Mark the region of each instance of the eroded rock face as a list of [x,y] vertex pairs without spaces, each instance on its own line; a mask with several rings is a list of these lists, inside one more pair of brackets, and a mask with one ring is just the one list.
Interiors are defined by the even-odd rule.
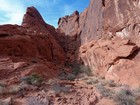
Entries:
[[59,25],[56,31],[57,31],[58,34],[57,39],[58,40],[60,44],[63,48],[67,55],[67,63],[69,62],[73,62],[77,60],[79,58],[77,57],[78,53],[77,52],[81,42],[80,43],[80,39],[79,32],[80,34],[79,23],[79,12],[77,11],[75,11],[72,15],[63,17],[59,19],[58,24]]
[[[35,72],[41,74],[46,74],[50,69],[50,74],[52,69],[51,68],[55,66],[53,65],[52,67],[48,67],[49,65],[45,62],[50,62],[53,64],[60,64],[64,65],[65,61],[65,53],[63,49],[58,43],[54,37],[55,34],[57,34],[54,27],[49,25],[45,23],[38,11],[33,7],[30,7],[26,9],[28,10],[24,16],[23,22],[21,26],[15,25],[1,25],[0,28],[0,60],[2,60],[1,62],[0,71],[1,79],[8,77],[8,75],[13,74],[17,71],[15,70],[19,70],[19,75],[23,75],[23,76],[27,74],[31,74]],[[42,64],[37,65],[39,64],[35,62],[35,66],[27,69],[26,69],[23,74],[20,70],[21,68],[16,67],[15,63],[16,64],[17,64],[21,62],[31,62],[29,61],[33,59],[39,59],[43,60],[42,63]],[[2,58],[8,58],[12,61],[3,61]],[[45,77],[49,77],[51,76],[47,76]]]
[[[77,26],[76,24],[79,23],[77,30],[74,31],[81,37],[81,44],[83,44],[94,39],[98,39],[107,36],[116,35],[121,37],[123,38],[127,38],[139,35],[139,20],[140,22],[139,15],[140,8],[139,10],[139,4],[140,4],[138,0],[128,0],[124,1],[118,0],[108,0],[110,1],[104,0],[91,0],[89,7],[82,13],[79,16],[79,18],[76,22],[75,20],[75,24],[71,21],[75,19],[75,17],[70,16],[70,18],[74,18],[73,19],[69,19],[68,20],[69,16],[62,18],[59,23],[59,29],[69,29],[67,28],[71,26],[69,24],[66,23],[72,23],[73,25],[72,26]],[[71,31],[69,30],[63,32],[68,33]],[[65,22],[62,20],[66,20]]]
[[[98,1],[91,0],[90,4],[87,10],[86,8],[85,11],[79,15],[78,14],[78,19],[76,19],[77,15],[73,16],[73,14],[70,16],[63,17],[58,24],[59,26],[58,28],[63,30],[63,29],[68,29],[70,29],[66,31],[64,30],[64,31],[65,34],[70,36],[74,34],[75,36],[75,34],[80,35],[81,43],[83,44],[88,41],[90,41],[96,37],[100,37],[102,33],[103,24],[102,11],[103,13],[102,8],[102,0],[96,0]],[[72,25],[74,30],[75,28],[75,33],[70,33],[72,29],[73,28],[70,28]],[[70,24],[70,25],[68,24],[69,22]],[[75,20],[77,21],[72,21]],[[69,33],[71,34],[66,34]],[[65,19],[65,23],[64,21]]]
[[[101,11],[94,14],[95,16],[101,16],[92,20],[96,20],[95,25],[91,26],[87,25],[90,29],[91,27],[95,29],[96,29],[96,25],[102,28],[98,28],[98,31],[91,31],[92,34],[90,38],[92,40],[89,44],[85,44],[83,45],[87,47],[80,47],[82,48],[80,51],[81,57],[86,65],[88,65],[100,75],[105,76],[106,79],[112,79],[116,81],[117,82],[123,83],[135,86],[139,86],[138,77],[136,77],[136,74],[139,74],[139,70],[135,68],[139,67],[138,63],[136,63],[140,61],[138,60],[139,56],[139,49],[138,51],[139,45],[139,27],[139,21],[140,23],[139,17],[140,15],[138,11],[140,10],[139,6],[139,1],[129,0],[124,1],[118,0],[112,0],[108,1],[106,0],[104,1],[104,5],[102,5],[100,1],[92,0],[90,5],[88,11],[91,11],[91,7],[96,10],[96,9],[100,9]],[[101,4],[100,5],[100,7],[95,9],[93,5],[97,3]],[[99,38],[100,36],[100,40],[98,39],[95,41],[96,38],[91,38],[95,36]],[[82,38],[81,36],[81,40],[83,40]]]
[[[140,1],[138,0],[91,0],[90,3],[89,7],[83,12],[79,15],[79,19],[77,20],[73,26],[76,26],[77,22],[79,24],[77,28],[76,32],[80,39],[80,44],[82,45],[79,50],[80,53],[79,56],[83,61],[85,65],[90,65],[91,69],[96,71],[99,75],[102,75],[106,77],[106,79],[112,79],[118,82],[124,83],[137,86],[139,85],[138,79],[140,79],[134,74],[139,74],[137,67],[139,67],[138,63],[139,61],[140,56],[139,51],[140,42],[139,37],[139,31],[140,27],[139,26],[140,20],[139,15],[140,17],[140,7],[139,9]],[[70,26],[69,25],[65,23],[69,23],[74,22],[68,19],[67,19],[66,18],[67,22],[63,22],[59,23],[59,29],[66,29]],[[69,33],[66,31],[64,31],[64,33]],[[131,79],[130,77],[131,74]],[[138,82],[133,82],[136,81]],[[129,83],[128,82],[129,79]]]
[[64,33],[65,31],[65,35],[68,36],[76,36],[77,35],[77,31],[79,27],[79,13],[80,12],[76,11],[70,16],[66,16],[64,17],[59,19],[58,25],[59,25],[58,29],[61,29]]
[[[133,60],[133,58],[138,49],[138,46],[134,44],[133,44],[127,39],[115,38],[111,40],[103,40],[93,41],[82,46],[81,45],[80,52],[80,56],[85,65],[89,65],[95,74],[96,73],[104,77],[108,80],[113,80],[116,82],[118,82],[128,84],[134,86],[139,86],[139,81],[138,83],[139,78],[137,76],[136,78],[135,72],[139,73],[139,70],[135,68],[140,66],[136,63],[140,61]],[[130,80],[129,81],[129,82],[126,81]],[[131,74],[131,79],[130,77]]]

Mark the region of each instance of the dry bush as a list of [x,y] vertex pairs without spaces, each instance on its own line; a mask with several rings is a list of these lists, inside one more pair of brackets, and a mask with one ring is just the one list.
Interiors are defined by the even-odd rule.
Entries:
[[45,102],[38,101],[40,100],[36,97],[28,97],[25,102],[25,105],[49,105],[49,102],[43,103]]
[[64,86],[66,85],[61,85],[57,83],[56,83],[52,85],[52,89],[56,94],[59,93],[70,93],[71,91],[71,86],[66,86],[68,85]]
[[43,80],[43,78],[37,74],[31,74],[30,76],[26,76],[21,79],[23,83],[24,82],[27,83],[31,85],[33,85],[40,86]]
[[98,83],[99,82],[97,78],[90,78],[85,82],[88,84],[89,84],[93,85]]
[[112,99],[114,96],[115,92],[112,90],[107,88],[100,84],[98,84],[95,86],[98,91],[102,96],[103,97],[107,97]]
[[118,105],[136,105],[136,98],[133,94],[131,90],[127,89],[121,89],[120,91],[116,92],[116,96],[115,94],[114,100],[118,102]]

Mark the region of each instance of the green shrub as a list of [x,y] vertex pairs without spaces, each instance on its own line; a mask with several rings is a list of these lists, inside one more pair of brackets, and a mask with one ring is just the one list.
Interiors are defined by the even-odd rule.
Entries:
[[32,75],[21,78],[23,79],[21,80],[31,85],[36,85],[37,86],[41,85],[41,84],[43,80],[43,78],[37,74],[32,74]]
[[78,64],[74,64],[72,67],[72,73],[77,76],[78,74],[83,73],[87,74],[88,76],[92,75],[91,69],[87,66]]
[[67,80],[73,81],[77,78],[76,77],[74,74],[70,73],[67,75]]

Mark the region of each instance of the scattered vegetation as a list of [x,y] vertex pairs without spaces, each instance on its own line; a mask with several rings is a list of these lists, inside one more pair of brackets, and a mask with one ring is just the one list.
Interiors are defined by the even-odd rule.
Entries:
[[1,84],[0,87],[0,95],[3,95],[7,93],[7,90],[5,85]]
[[37,74],[31,74],[30,76],[26,76],[22,78],[22,81],[31,85],[33,85],[40,86],[43,80],[43,78]]
[[109,89],[105,87],[100,84],[97,84],[96,87],[99,92],[102,96],[103,97],[107,97],[112,99],[115,93],[115,92],[110,89]]
[[111,87],[115,87],[116,85],[113,80],[108,80],[110,81],[107,81],[108,86]]
[[59,93],[70,93],[71,91],[70,92],[71,86],[59,85],[61,84],[56,83],[52,85],[52,89],[56,94]]
[[73,81],[77,78],[76,77],[74,74],[70,73],[67,75],[67,80]]
[[26,100],[25,104],[28,105],[49,105],[49,101],[45,102],[46,103],[39,101],[37,97],[28,97]]
[[89,84],[93,85],[98,83],[99,82],[97,78],[91,78],[87,80],[86,83]]
[[88,66],[77,64],[73,64],[72,69],[72,73],[77,76],[78,74],[83,73],[87,74],[89,76],[93,75],[92,74],[91,70]]
[[15,86],[11,86],[9,89],[9,93],[11,94],[14,94],[19,93],[22,89],[23,88],[19,85],[13,85]]
[[121,90],[113,90],[115,89],[111,88],[113,86],[114,88],[114,85],[115,87],[114,82],[112,86],[112,82],[111,81],[111,85],[110,89],[109,86],[107,89],[107,87],[100,84],[97,84],[96,87],[99,92],[102,96],[102,97],[106,97],[112,99],[118,103],[117,105],[137,105],[137,103],[136,103],[139,96],[140,98],[140,89],[130,90],[129,88],[125,88],[125,85],[124,87],[123,85],[124,88],[120,87],[119,89]]
[[86,75],[91,76],[92,74],[91,69],[87,66],[81,65],[76,63],[72,63],[69,67],[70,67],[72,71],[70,72],[72,73],[68,73],[63,70],[61,72],[59,75],[59,79],[64,80],[68,80],[72,81],[76,79],[76,77],[77,79],[80,74],[86,74],[81,76],[85,76]]
[[127,89],[121,89],[121,90],[117,92],[115,97],[114,100],[118,102],[118,105],[136,105],[136,98],[133,94],[131,90]]

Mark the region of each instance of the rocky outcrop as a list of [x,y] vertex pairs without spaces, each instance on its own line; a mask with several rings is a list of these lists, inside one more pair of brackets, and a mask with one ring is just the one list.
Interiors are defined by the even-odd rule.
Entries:
[[[22,26],[16,26],[8,25],[0,26],[0,47],[1,51],[0,54],[3,55],[15,56],[26,57],[37,57],[41,56],[45,58],[50,61],[56,60],[58,62],[64,63],[65,59],[65,54],[63,50],[56,40],[55,39],[52,34],[53,34],[52,31],[56,33],[54,28],[52,26],[45,24],[45,23],[38,11],[33,7],[29,7],[28,9],[27,7],[27,13],[25,14]],[[50,27],[51,28],[46,28],[46,27]]]
[[[93,72],[101,76],[106,78],[108,80],[113,80],[117,83],[128,84],[132,86],[138,86],[140,85],[138,81],[139,79],[140,78],[136,76],[135,73],[138,74],[139,72],[139,70],[134,67],[139,67],[138,63],[136,63],[140,61],[137,61],[133,60],[133,58],[136,53],[138,49],[138,46],[132,43],[127,39],[115,38],[111,40],[103,40],[93,41],[84,45],[80,47],[80,56],[85,65],[90,66]],[[129,80],[129,82],[126,81]],[[131,74],[131,79],[130,77]]]
[[58,24],[59,25],[56,31],[57,31],[58,34],[57,39],[65,51],[67,55],[67,63],[76,61],[78,58],[77,54],[78,55],[77,51],[79,50],[77,50],[80,46],[80,39],[79,32],[80,34],[79,25],[79,12],[77,11],[75,11],[72,15],[63,17],[59,19]]
[[[139,1],[137,0],[128,0],[124,1],[118,0],[108,0],[110,1],[104,0],[91,0],[90,3],[89,7],[83,12],[79,15],[77,16],[79,17],[75,22],[71,20],[74,20],[76,16],[74,17],[70,16],[66,16],[66,17],[60,19],[59,26],[58,28],[63,30],[64,29],[69,29],[70,25],[66,23],[70,23],[74,24],[72,26],[77,26],[78,22],[79,24],[77,28],[77,30],[75,29],[76,34],[80,35],[81,40],[81,44],[83,44],[94,39],[97,39],[108,36],[112,36],[116,35],[121,37],[124,38],[128,38],[139,35],[139,12]],[[70,36],[71,36],[71,34],[67,34],[72,30],[68,30],[63,32]],[[65,23],[64,21],[65,19]],[[70,18],[72,19],[69,19]]]
[[79,12],[77,11],[75,11],[72,15],[63,17],[64,18],[60,18],[58,24],[58,26],[59,24],[58,29],[61,29],[65,34],[67,36],[73,37],[77,35],[78,34],[77,31],[79,27]]
[[[140,30],[140,23],[139,14],[140,10],[139,6],[140,4],[139,0],[91,0],[89,7],[84,12],[80,13],[76,10],[72,15],[63,17],[59,19],[58,24],[59,25],[57,29],[50,25],[45,23],[39,12],[33,7],[28,7],[21,26],[15,25],[4,25],[0,26],[0,99],[0,103],[9,104],[14,101],[17,105],[26,104],[52,104],[63,105],[68,104],[72,105],[76,104],[91,105],[101,105],[130,104],[136,104],[140,95],[139,89],[130,89],[130,87],[140,87],[140,72],[139,68],[140,56],[140,40],[139,36]],[[17,100],[12,100],[12,98],[4,99],[11,95]],[[93,74],[86,75],[86,72],[91,73],[88,67],[89,66]],[[86,66],[82,66],[77,63],[78,61]],[[126,86],[126,84],[131,86]],[[56,79],[49,79],[54,78]],[[67,81],[72,80],[74,81]]]
[[[69,15],[66,19],[65,17],[66,22],[62,22],[63,18],[60,20],[59,25],[59,30],[63,30],[64,33],[69,33],[66,31],[62,29],[66,29],[71,26],[70,25],[65,23],[70,23],[74,24],[73,27],[78,23],[77,31],[76,29],[75,31],[78,36],[79,36],[80,40],[81,48],[77,47],[77,51],[79,48],[79,58],[82,59],[83,63],[91,67],[91,69],[100,75],[105,76],[106,79],[112,79],[123,84],[124,83],[135,86],[139,86],[139,81],[138,83],[139,78],[134,74],[139,74],[137,67],[139,67],[138,63],[139,61],[140,56],[139,51],[140,42],[139,37],[139,26],[140,20],[139,15],[140,17],[139,10],[140,12],[139,4],[140,4],[139,0],[123,0],[125,1],[119,0],[91,0],[89,6],[85,11],[78,15],[78,18],[76,22],[75,20],[75,25],[72,20],[67,18],[73,18]],[[130,66],[128,68],[128,65],[132,65]],[[71,34],[68,35],[71,36]],[[131,79],[130,77],[131,74]],[[129,84],[128,82],[129,79]]]
[[[34,73],[37,73],[45,76],[45,78],[54,77],[52,76],[57,75],[57,71],[56,69],[57,65],[64,65],[65,61],[65,53],[63,49],[59,44],[53,36],[57,34],[54,27],[49,25],[45,23],[38,11],[33,7],[28,7],[21,26],[15,25],[1,25],[0,28],[0,65],[1,63],[0,70],[0,79],[7,78],[9,78],[11,82],[12,81],[11,77],[15,79],[15,75],[19,76],[17,80],[26,75]],[[23,62],[28,65],[20,66],[21,62]],[[7,59],[8,57],[8,60],[4,60],[2,59]],[[23,71],[21,71],[25,68],[27,68]]]
[[[85,11],[79,15],[78,14],[78,19],[75,21],[71,21],[75,19],[75,17],[71,17],[74,15],[72,13],[72,16],[67,16],[68,18],[65,17],[61,19],[58,25],[60,26],[58,28],[64,30],[63,29],[65,28],[62,29],[62,26],[66,28],[64,29],[69,29],[72,23],[72,26],[77,26],[78,23],[78,27],[72,27],[75,29],[75,33],[78,35],[80,35],[81,43],[83,44],[88,41],[90,41],[96,37],[100,37],[102,32],[103,21],[102,16],[102,0],[98,0],[98,1],[91,0],[90,6]],[[65,34],[69,33],[71,29],[67,31],[64,31]],[[67,34],[70,36],[73,34]],[[71,23],[70,25],[66,23]],[[65,20],[66,20],[66,22],[62,21]]]

